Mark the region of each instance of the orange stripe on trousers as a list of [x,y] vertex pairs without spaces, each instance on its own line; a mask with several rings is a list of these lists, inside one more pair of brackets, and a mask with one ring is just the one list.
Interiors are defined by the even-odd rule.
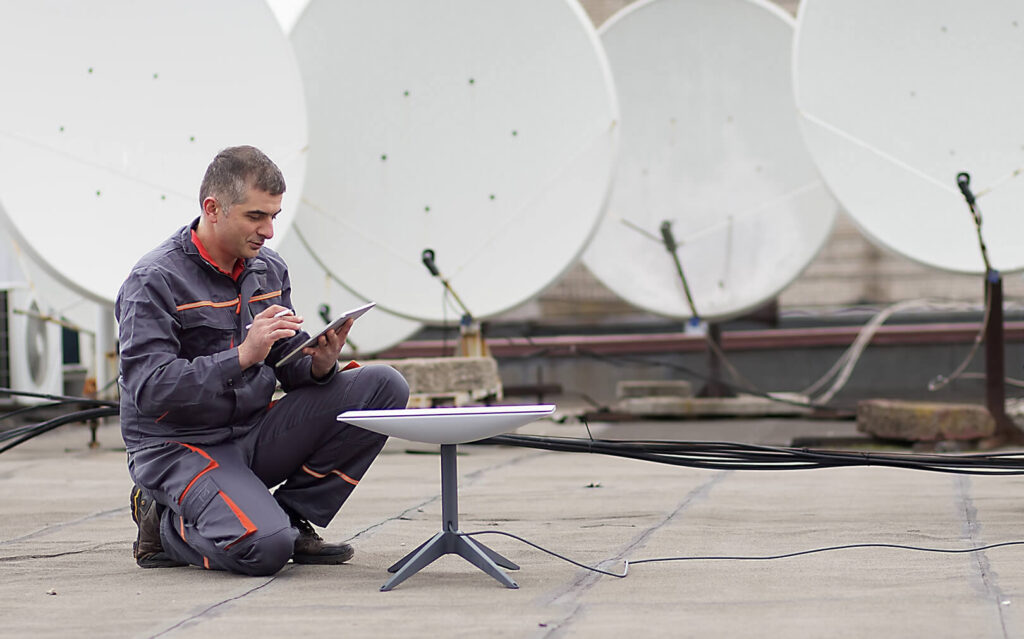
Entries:
[[304,464],[301,470],[314,477],[322,479],[328,476],[328,474],[332,474],[336,475],[346,482],[354,486],[358,485],[359,481],[338,470],[333,470],[324,474],[314,471]]
[[257,531],[257,527],[233,501],[223,491],[219,491],[219,495],[229,507],[246,530],[246,532],[224,548],[226,550]]

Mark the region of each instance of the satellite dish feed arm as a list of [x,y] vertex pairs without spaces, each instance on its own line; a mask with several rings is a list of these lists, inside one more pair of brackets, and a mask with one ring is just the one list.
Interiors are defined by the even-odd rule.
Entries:
[[432,249],[428,248],[423,250],[421,257],[423,263],[433,277],[437,277],[441,281],[443,285],[462,309],[464,314],[464,320],[471,324],[474,320],[472,314],[451,286],[448,280],[443,277],[435,261],[435,253]]
[[982,234],[982,218],[980,210],[977,206],[976,202],[976,198],[970,187],[970,175],[966,172],[962,172],[957,175],[957,184],[968,205],[976,227],[977,234],[982,256],[988,278],[992,276],[993,270],[990,264],[985,243]]
[[666,249],[672,257],[678,274],[689,306],[694,320],[699,320],[699,314],[697,310],[685,275],[677,252],[678,244],[671,229],[671,222],[666,220],[661,223],[660,229],[662,240]]

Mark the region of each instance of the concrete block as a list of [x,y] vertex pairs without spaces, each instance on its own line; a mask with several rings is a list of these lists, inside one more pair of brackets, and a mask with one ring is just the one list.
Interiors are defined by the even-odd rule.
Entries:
[[385,364],[393,367],[401,373],[410,385],[410,407],[418,407],[463,405],[492,396],[498,399],[502,398],[502,385],[495,358],[490,357],[448,357],[444,358],[417,358],[365,361],[363,365],[376,364]]
[[[692,418],[713,416],[728,417],[747,417],[804,415],[812,412],[811,408],[775,401],[757,396],[742,395],[732,398],[703,398],[670,396],[626,398],[618,401],[614,411],[644,417],[688,417]],[[794,394],[776,393],[779,398],[796,401],[806,401],[806,398]]]
[[649,397],[693,397],[693,392],[691,382],[681,380],[632,380],[617,382],[617,399]]
[[880,438],[907,441],[975,440],[992,436],[996,428],[995,421],[985,407],[979,404],[963,404],[877,399],[863,401],[858,404],[857,415],[858,430]]

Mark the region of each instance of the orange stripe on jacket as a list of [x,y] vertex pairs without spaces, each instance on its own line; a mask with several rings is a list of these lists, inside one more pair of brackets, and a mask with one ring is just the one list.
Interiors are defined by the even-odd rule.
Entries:
[[249,303],[271,299],[275,297],[279,297],[283,291],[278,290],[272,292],[254,296],[249,299]]
[[245,514],[223,491],[219,491],[219,495],[229,507],[246,530],[246,532],[225,547],[225,551],[244,539],[258,530],[255,525]]
[[240,297],[237,297],[231,300],[222,302],[215,302],[207,300],[178,305],[175,310],[179,311],[203,307],[224,308],[236,306],[240,303]]

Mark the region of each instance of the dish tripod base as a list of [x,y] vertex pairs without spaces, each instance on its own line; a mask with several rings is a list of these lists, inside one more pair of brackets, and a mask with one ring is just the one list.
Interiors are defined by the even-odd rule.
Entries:
[[395,574],[381,587],[381,591],[388,591],[445,554],[457,554],[488,574],[508,588],[517,589],[518,585],[501,569],[517,570],[519,566],[483,544],[463,535],[458,529],[458,506],[456,452],[456,444],[442,444],[441,450],[442,522],[442,530],[389,568],[388,572]]

